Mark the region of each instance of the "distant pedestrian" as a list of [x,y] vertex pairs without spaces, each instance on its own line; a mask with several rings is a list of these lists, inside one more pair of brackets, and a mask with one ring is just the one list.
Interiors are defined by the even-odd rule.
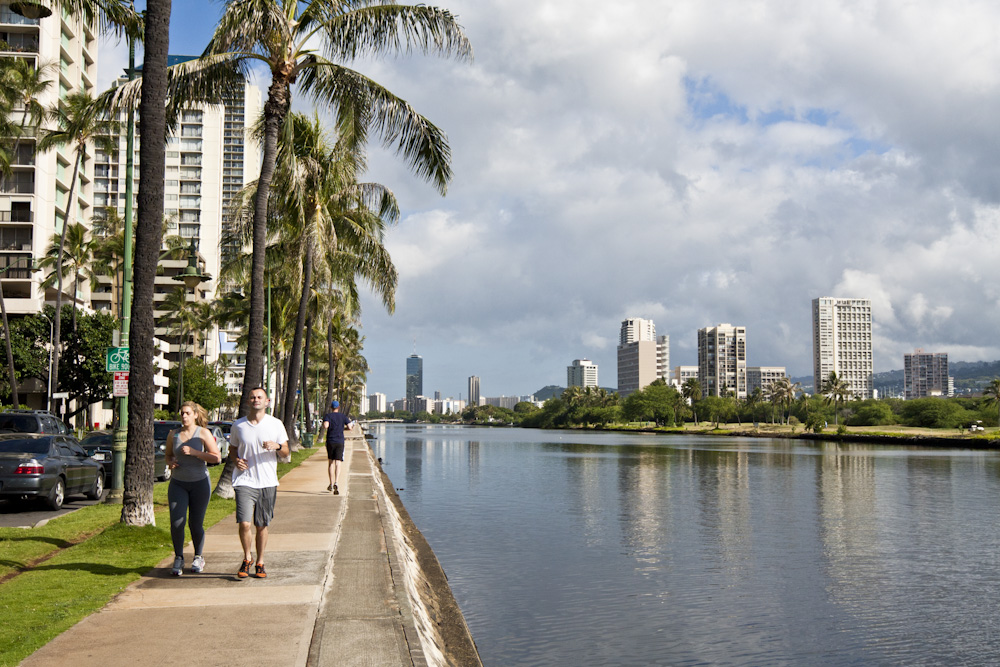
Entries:
[[166,464],[171,470],[171,477],[168,488],[168,498],[171,526],[171,536],[175,553],[175,559],[171,572],[175,576],[182,575],[184,564],[183,552],[186,522],[189,526],[195,555],[191,567],[193,574],[204,571],[205,562],[202,554],[205,540],[204,519],[211,495],[211,487],[207,464],[216,464],[222,460],[215,438],[207,428],[207,414],[204,408],[195,402],[189,401],[182,404],[180,415],[182,426],[168,434],[165,445]]
[[248,577],[252,558],[251,550],[254,540],[251,524],[256,527],[256,557],[255,574],[256,578],[266,578],[263,555],[267,544],[268,527],[273,517],[278,483],[277,472],[277,457],[289,454],[287,433],[281,421],[265,412],[271,401],[263,387],[258,387],[252,390],[248,415],[235,421],[231,428],[231,455],[236,457],[236,469],[233,476],[233,486],[237,503],[236,515],[244,558],[237,575],[241,579]]
[[334,495],[339,495],[338,485],[341,465],[344,459],[345,447],[345,429],[353,430],[355,422],[346,414],[340,413],[340,403],[334,399],[331,403],[331,411],[324,416],[323,426],[326,430],[326,448],[329,462],[328,473],[330,481],[327,491],[332,491]]

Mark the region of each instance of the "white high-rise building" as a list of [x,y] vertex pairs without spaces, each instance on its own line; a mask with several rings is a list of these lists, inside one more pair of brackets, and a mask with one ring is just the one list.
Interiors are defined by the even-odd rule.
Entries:
[[567,367],[567,387],[573,386],[582,387],[598,387],[598,366],[587,359],[575,359],[571,365]]
[[[73,202],[67,202],[76,161],[75,144],[70,144],[41,153],[35,151],[36,134],[30,129],[9,148],[14,151],[10,173],[0,176],[0,270],[14,266],[2,275],[4,300],[8,314],[32,314],[40,312],[45,302],[55,302],[55,288],[46,290],[41,287],[42,274],[34,274],[29,270],[34,259],[44,257],[54,234],[61,232],[67,208],[69,224],[82,223],[89,228],[93,201],[93,149],[91,145],[81,158]],[[57,10],[46,18],[30,19],[14,13],[6,1],[0,4],[0,58],[24,60],[38,68],[49,64],[51,85],[36,99],[43,107],[50,108],[71,93],[84,92],[96,97],[98,43],[94,28]],[[81,281],[73,295],[74,280],[66,280],[64,302],[69,305],[75,297],[79,306],[85,306],[89,288],[87,281]],[[23,119],[23,107],[15,107],[9,117],[13,124],[20,125]]]
[[777,367],[755,366],[753,367],[747,367],[747,393],[752,394],[755,389],[760,389],[762,393],[766,396],[769,389],[778,380],[787,376],[785,367]]
[[747,373],[746,328],[725,323],[712,327],[708,327],[698,330],[698,361],[699,369],[698,378],[704,396],[721,396],[723,390],[734,393],[737,398],[745,398],[747,394]]
[[[31,272],[32,263],[45,256],[53,235],[61,233],[65,218],[71,224],[82,223],[89,228],[92,207],[93,147],[89,145],[81,159],[72,201],[68,201],[76,162],[75,145],[71,143],[42,153],[36,152],[36,131],[27,126],[24,135],[10,142],[11,159],[10,174],[0,174],[0,266],[4,303],[9,316],[39,314],[46,303],[55,304],[56,288],[42,288],[45,274]],[[95,28],[57,9],[48,17],[29,19],[12,11],[9,3],[5,0],[0,3],[0,59],[26,61],[36,69],[48,65],[50,86],[35,99],[45,108],[50,108],[72,93],[84,92],[96,97],[98,42]],[[90,283],[68,279],[63,282],[63,304],[86,308]],[[32,407],[46,407],[45,382],[38,380],[20,388],[20,401]],[[13,125],[20,126],[24,120],[24,106],[16,105],[8,118]]]
[[385,394],[377,392],[368,396],[368,411],[375,411],[381,413],[386,412],[387,406],[387,398]]
[[[257,86],[245,85],[241,92],[216,105],[197,105],[182,111],[176,132],[168,138],[165,156],[164,235],[180,237],[196,249],[198,268],[210,278],[193,289],[187,288],[188,300],[201,301],[215,297],[223,255],[234,248],[222,248],[223,231],[227,225],[228,209],[235,194],[247,183],[259,177],[259,144],[249,136],[249,129],[261,112],[261,96]],[[173,278],[187,267],[190,258],[186,254],[160,260],[162,270],[156,277],[155,312],[157,337],[170,341],[170,359],[177,362],[183,349],[184,358],[195,356],[211,362],[226,354],[225,383],[230,394],[239,394],[242,386],[245,354],[235,348],[236,333],[212,329],[182,342],[164,319],[170,313],[159,304],[183,284]],[[122,125],[117,153],[109,155],[97,151],[94,184],[94,217],[106,215],[107,210],[117,209],[118,216],[124,217],[126,180],[126,119],[124,114],[118,118]],[[102,277],[100,286],[91,297],[94,309],[116,309],[118,304],[118,287],[110,277]],[[137,131],[134,149],[133,198],[138,194],[139,135]],[[169,56],[169,65],[189,60],[193,56]],[[128,81],[121,77],[118,84]]]
[[835,371],[839,377],[847,382],[855,398],[866,399],[873,397],[872,313],[870,299],[822,297],[812,300],[814,367],[814,391],[820,394],[824,381]]
[[658,378],[669,379],[669,336],[662,336],[657,339],[653,321],[640,318],[630,318],[622,321],[620,332],[620,341],[617,349],[618,393],[622,398],[649,385]]

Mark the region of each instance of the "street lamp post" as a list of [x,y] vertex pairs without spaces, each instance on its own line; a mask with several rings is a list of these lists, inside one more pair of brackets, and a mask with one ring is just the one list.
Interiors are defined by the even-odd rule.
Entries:
[[[6,308],[3,294],[2,279],[0,279],[0,311],[2,311],[2,323],[5,336],[5,343],[8,366],[9,378],[12,396],[12,406],[15,410],[19,407],[20,403],[14,367],[12,349],[10,339],[10,332]],[[26,259],[28,260],[30,265],[27,269],[31,272],[36,272],[41,270],[31,257],[22,256],[1,270],[0,271],[0,277]]]
[[[201,271],[199,264],[198,254],[196,244],[195,237],[192,237],[188,257],[188,266],[179,274],[173,277],[173,279],[183,282],[188,289],[195,290],[200,283],[211,279],[210,275]],[[178,414],[183,400],[184,348],[187,341],[182,339],[180,349],[180,365],[178,369],[178,394],[177,398]]]
[[[133,277],[132,261],[133,239],[133,213],[134,139],[135,111],[130,107],[127,116],[126,141],[126,193],[123,251],[124,255],[123,272],[123,286],[120,319],[120,347],[129,348],[129,340]],[[117,426],[114,433],[112,448],[113,463],[112,484],[104,501],[111,504],[121,504],[123,497],[125,452],[126,454],[128,423],[128,395],[119,398]],[[129,36],[129,64],[126,74],[130,82],[135,76],[135,39]]]

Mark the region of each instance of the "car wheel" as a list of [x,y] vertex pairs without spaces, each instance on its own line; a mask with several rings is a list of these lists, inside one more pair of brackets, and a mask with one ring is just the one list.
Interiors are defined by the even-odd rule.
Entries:
[[165,466],[164,471],[160,479],[162,481],[168,481],[171,477],[171,469],[169,466]]
[[46,501],[49,508],[53,510],[58,510],[62,507],[65,497],[65,484],[62,478],[58,478],[49,495]]
[[104,490],[104,476],[103,471],[98,471],[93,485],[90,491],[86,495],[87,498],[93,500],[99,500]]

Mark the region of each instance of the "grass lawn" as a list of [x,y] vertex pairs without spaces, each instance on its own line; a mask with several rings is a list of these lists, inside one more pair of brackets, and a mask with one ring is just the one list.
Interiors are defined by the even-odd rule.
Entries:
[[[90,614],[100,609],[131,583],[172,553],[167,502],[167,483],[157,483],[154,488],[154,506],[156,526],[131,527],[120,524],[121,505],[97,504],[57,518],[37,529],[0,528],[0,577],[24,570],[0,584],[0,618],[4,619],[0,632],[0,666],[15,665],[56,636]],[[212,497],[205,521],[206,528],[235,512],[235,501]],[[279,465],[279,478],[317,450],[304,449],[292,454],[291,463]],[[222,465],[210,468],[213,486],[221,473]]]

